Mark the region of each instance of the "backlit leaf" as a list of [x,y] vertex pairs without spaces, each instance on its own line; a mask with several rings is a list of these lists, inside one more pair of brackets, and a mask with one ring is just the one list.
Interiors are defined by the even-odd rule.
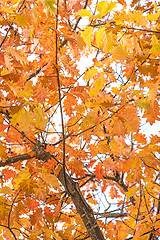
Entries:
[[81,32],[82,37],[84,41],[87,45],[90,45],[91,44],[92,36],[93,28],[91,27],[87,27],[84,29],[85,30]]
[[83,17],[87,16],[91,16],[91,11],[87,9],[83,9],[81,10],[76,14],[79,16]]
[[112,2],[112,1],[110,2],[102,1],[98,3],[97,6],[97,11],[100,13],[96,16],[100,18],[106,15],[116,7],[116,2]]

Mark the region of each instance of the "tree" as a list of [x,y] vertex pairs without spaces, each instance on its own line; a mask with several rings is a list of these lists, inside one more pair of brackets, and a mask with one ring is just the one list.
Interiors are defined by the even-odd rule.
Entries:
[[131,239],[140,239],[145,240],[157,239],[160,234],[160,152],[158,130],[156,135],[151,135],[147,139],[142,126],[142,118],[152,125],[159,120],[160,74],[160,18],[158,2],[133,0],[129,6],[125,0],[109,1],[77,0],[3,0],[0,4],[0,23],[1,27],[0,40],[0,87],[0,155],[1,179],[0,198],[0,233],[1,239],[54,239],[58,240],[87,239],[97,240],[110,239],[124,240]]

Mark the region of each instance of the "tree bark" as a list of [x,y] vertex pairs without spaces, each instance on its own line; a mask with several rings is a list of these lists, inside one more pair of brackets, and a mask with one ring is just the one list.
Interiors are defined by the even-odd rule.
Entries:
[[66,173],[64,178],[64,173],[63,168],[62,168],[57,176],[59,180],[65,188],[66,191],[71,198],[85,226],[89,235],[92,240],[105,240],[105,239],[100,229],[94,216],[93,211],[84,198],[80,190],[78,183],[74,182],[71,177],[67,174]]

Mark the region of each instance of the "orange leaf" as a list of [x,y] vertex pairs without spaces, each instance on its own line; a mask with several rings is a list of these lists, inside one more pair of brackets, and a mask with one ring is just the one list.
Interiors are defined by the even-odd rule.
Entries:
[[62,203],[60,200],[54,209],[54,215],[57,216],[59,215],[61,209]]
[[15,171],[13,170],[7,170],[6,174],[5,174],[3,179],[6,181],[10,179],[15,175]]
[[117,197],[118,192],[116,188],[112,186],[110,189],[110,195],[111,199],[113,199]]
[[125,6],[126,8],[126,4],[127,5],[125,0],[117,0],[118,2],[119,3]]
[[96,176],[99,182],[102,178],[103,180],[104,171],[103,164],[100,162],[98,162],[98,163],[95,167],[94,169],[96,174]]

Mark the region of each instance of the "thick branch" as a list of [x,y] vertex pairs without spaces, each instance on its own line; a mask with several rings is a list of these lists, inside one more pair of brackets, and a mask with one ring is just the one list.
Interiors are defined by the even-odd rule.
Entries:
[[9,158],[4,162],[1,161],[0,163],[0,167],[8,166],[9,165],[16,162],[30,159],[33,158],[28,154],[23,154],[21,155],[20,155]]
[[65,175],[66,179],[64,179],[63,168],[62,168],[59,173],[57,177],[64,187],[65,187],[65,180],[67,183],[67,188],[69,189],[65,189],[71,198],[73,202],[76,207],[77,211],[79,214],[87,230],[89,235],[92,240],[104,240],[104,237],[95,219],[93,211],[84,198],[80,190],[78,183],[74,182],[71,177],[66,174]]

